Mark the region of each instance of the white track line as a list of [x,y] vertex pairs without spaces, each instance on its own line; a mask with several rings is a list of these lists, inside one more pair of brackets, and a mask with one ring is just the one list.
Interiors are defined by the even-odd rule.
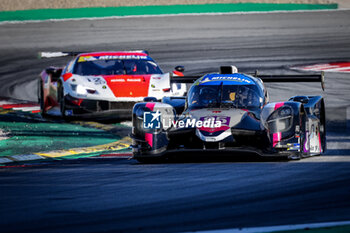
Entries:
[[2,164],[14,162],[14,161],[6,157],[0,157],[0,164]]
[[259,14],[268,14],[291,13],[299,13],[320,12],[343,11],[349,11],[349,9],[326,9],[324,10],[302,10],[280,11],[262,11],[240,12],[218,13],[190,13],[172,14],[150,15],[139,15],[121,16],[99,17],[90,17],[74,18],[58,19],[36,20],[10,21],[6,21],[0,22],[0,25],[13,24],[24,24],[31,23],[52,22],[76,21],[83,20],[95,20],[118,19],[137,18],[160,17],[171,17],[194,16],[200,16],[205,15],[209,16],[228,15],[236,15]]
[[334,222],[316,223],[305,224],[285,225],[275,226],[261,227],[243,228],[239,228],[220,230],[202,231],[198,231],[198,233],[257,233],[282,231],[297,230],[308,229],[317,228],[332,227],[339,226],[350,225],[350,221],[342,221],[338,222]]
[[9,156],[9,158],[13,159],[15,161],[30,161],[35,160],[44,159],[44,157],[38,155],[32,154],[28,154],[30,155],[19,155]]

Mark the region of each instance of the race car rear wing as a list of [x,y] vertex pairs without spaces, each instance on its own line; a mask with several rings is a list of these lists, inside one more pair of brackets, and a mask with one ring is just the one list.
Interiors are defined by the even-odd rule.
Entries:
[[322,84],[321,85],[323,92],[325,87],[324,72],[320,73],[322,74],[307,74],[287,75],[260,75],[254,76],[260,78],[262,81],[267,83],[268,82],[319,82]]
[[203,76],[201,76],[172,76],[171,79],[171,83],[193,83],[199,78]]
[[[257,71],[256,72],[252,74],[247,74],[255,77],[259,78],[264,82],[320,82],[321,84],[322,90],[324,91],[325,84],[324,71],[319,74],[301,74],[279,75],[268,75],[260,74],[259,75]],[[174,76],[172,77],[171,78],[171,82],[174,83],[193,83],[199,78],[203,76]],[[223,74],[228,74],[232,73],[232,69],[230,69],[227,67],[220,67],[220,73]]]
[[55,58],[59,57],[74,56],[72,57],[79,55],[77,54],[85,53],[83,52],[38,52],[38,57],[39,59],[46,58]]
[[[82,51],[78,52],[79,51],[69,51],[63,52],[58,51],[54,52],[38,52],[38,57],[39,59],[44,58],[53,58],[62,57],[71,56],[73,57],[83,53],[88,53],[85,51],[86,52]],[[144,50],[136,50],[132,51],[128,51],[131,52],[140,52],[144,53],[149,54],[148,51]]]

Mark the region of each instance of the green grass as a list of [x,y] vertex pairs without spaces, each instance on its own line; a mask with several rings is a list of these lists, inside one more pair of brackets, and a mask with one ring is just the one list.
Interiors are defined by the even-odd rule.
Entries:
[[74,125],[65,123],[41,123],[19,122],[0,122],[0,128],[4,131],[10,133],[10,139],[0,140],[0,156],[8,156],[30,154],[41,152],[58,150],[93,146],[107,144],[118,140],[121,138],[102,130],[83,127],[78,125]]
[[101,17],[124,16],[156,15],[169,14],[207,13],[221,13],[240,12],[283,11],[306,10],[315,10],[338,9],[338,4],[281,4],[259,3],[236,3],[234,4],[213,4],[191,5],[178,5],[156,6],[141,6],[119,7],[95,8],[62,9],[44,9],[34,10],[8,11],[0,12],[0,21],[14,21],[37,20],[62,19],[73,19],[80,18]]

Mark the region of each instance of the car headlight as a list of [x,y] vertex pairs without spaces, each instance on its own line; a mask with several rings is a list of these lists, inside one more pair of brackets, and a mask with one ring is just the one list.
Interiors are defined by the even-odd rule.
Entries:
[[78,93],[76,94],[85,95],[87,94],[87,91],[85,87],[81,85],[77,85],[76,91]]
[[71,84],[72,91],[74,91],[79,95],[95,94],[96,92],[96,90],[92,88],[83,86],[81,85]]
[[291,116],[292,114],[292,109],[289,107],[282,107],[282,108],[278,110],[278,114],[280,117],[284,117]]
[[293,111],[291,107],[289,106],[284,106],[276,110],[268,117],[267,121],[268,129],[269,129],[271,133],[282,132],[289,130],[292,125],[293,121]]

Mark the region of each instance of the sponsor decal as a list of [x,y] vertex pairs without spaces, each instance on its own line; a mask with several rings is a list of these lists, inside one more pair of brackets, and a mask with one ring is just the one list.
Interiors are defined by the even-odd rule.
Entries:
[[106,82],[103,78],[99,77],[96,77],[92,78],[95,85],[101,85],[106,84]]
[[245,83],[249,84],[253,82],[247,78],[234,76],[207,76],[198,82],[200,82],[200,84],[212,81],[231,81]]
[[[231,117],[225,116],[209,116],[207,117],[201,117],[200,120],[204,122],[210,121],[211,122],[220,122],[215,128],[213,125],[209,125],[209,127],[205,125],[204,125],[201,127],[198,128],[202,131],[212,133],[220,131],[224,131],[230,128],[229,126]],[[220,123],[220,127],[219,125]]]
[[299,151],[300,149],[300,144],[298,143],[291,144],[289,143],[286,145],[288,146],[287,150],[290,151]]
[[150,112],[144,112],[144,116],[143,127],[146,129],[160,129],[162,124],[165,128],[173,127],[178,128],[203,128],[201,127],[208,128],[221,128],[223,124],[223,123],[228,125],[229,123],[229,117],[220,119],[219,117],[203,117],[197,120],[198,119],[192,118],[186,118],[174,121],[173,119],[174,118],[169,116],[161,117],[161,114],[159,110]]
[[200,120],[203,121],[209,121],[209,120],[217,122],[221,122],[221,126],[219,127],[224,126],[229,126],[230,121],[230,117],[226,116],[207,116],[205,117],[201,117]]
[[99,60],[95,57],[91,56],[80,56],[78,60],[78,62],[83,62],[92,61]]
[[73,110],[66,110],[65,113],[66,116],[73,116]]
[[126,82],[125,79],[112,79],[111,82]]
[[127,79],[128,82],[141,82],[141,79]]
[[161,115],[159,111],[159,110],[156,112],[144,112],[144,118],[143,127],[146,129],[160,129],[161,125]]
[[148,59],[148,57],[147,56],[137,55],[105,55],[101,56],[80,56],[78,60],[78,62],[96,61],[97,60],[116,60],[131,59],[140,60],[144,59]]

